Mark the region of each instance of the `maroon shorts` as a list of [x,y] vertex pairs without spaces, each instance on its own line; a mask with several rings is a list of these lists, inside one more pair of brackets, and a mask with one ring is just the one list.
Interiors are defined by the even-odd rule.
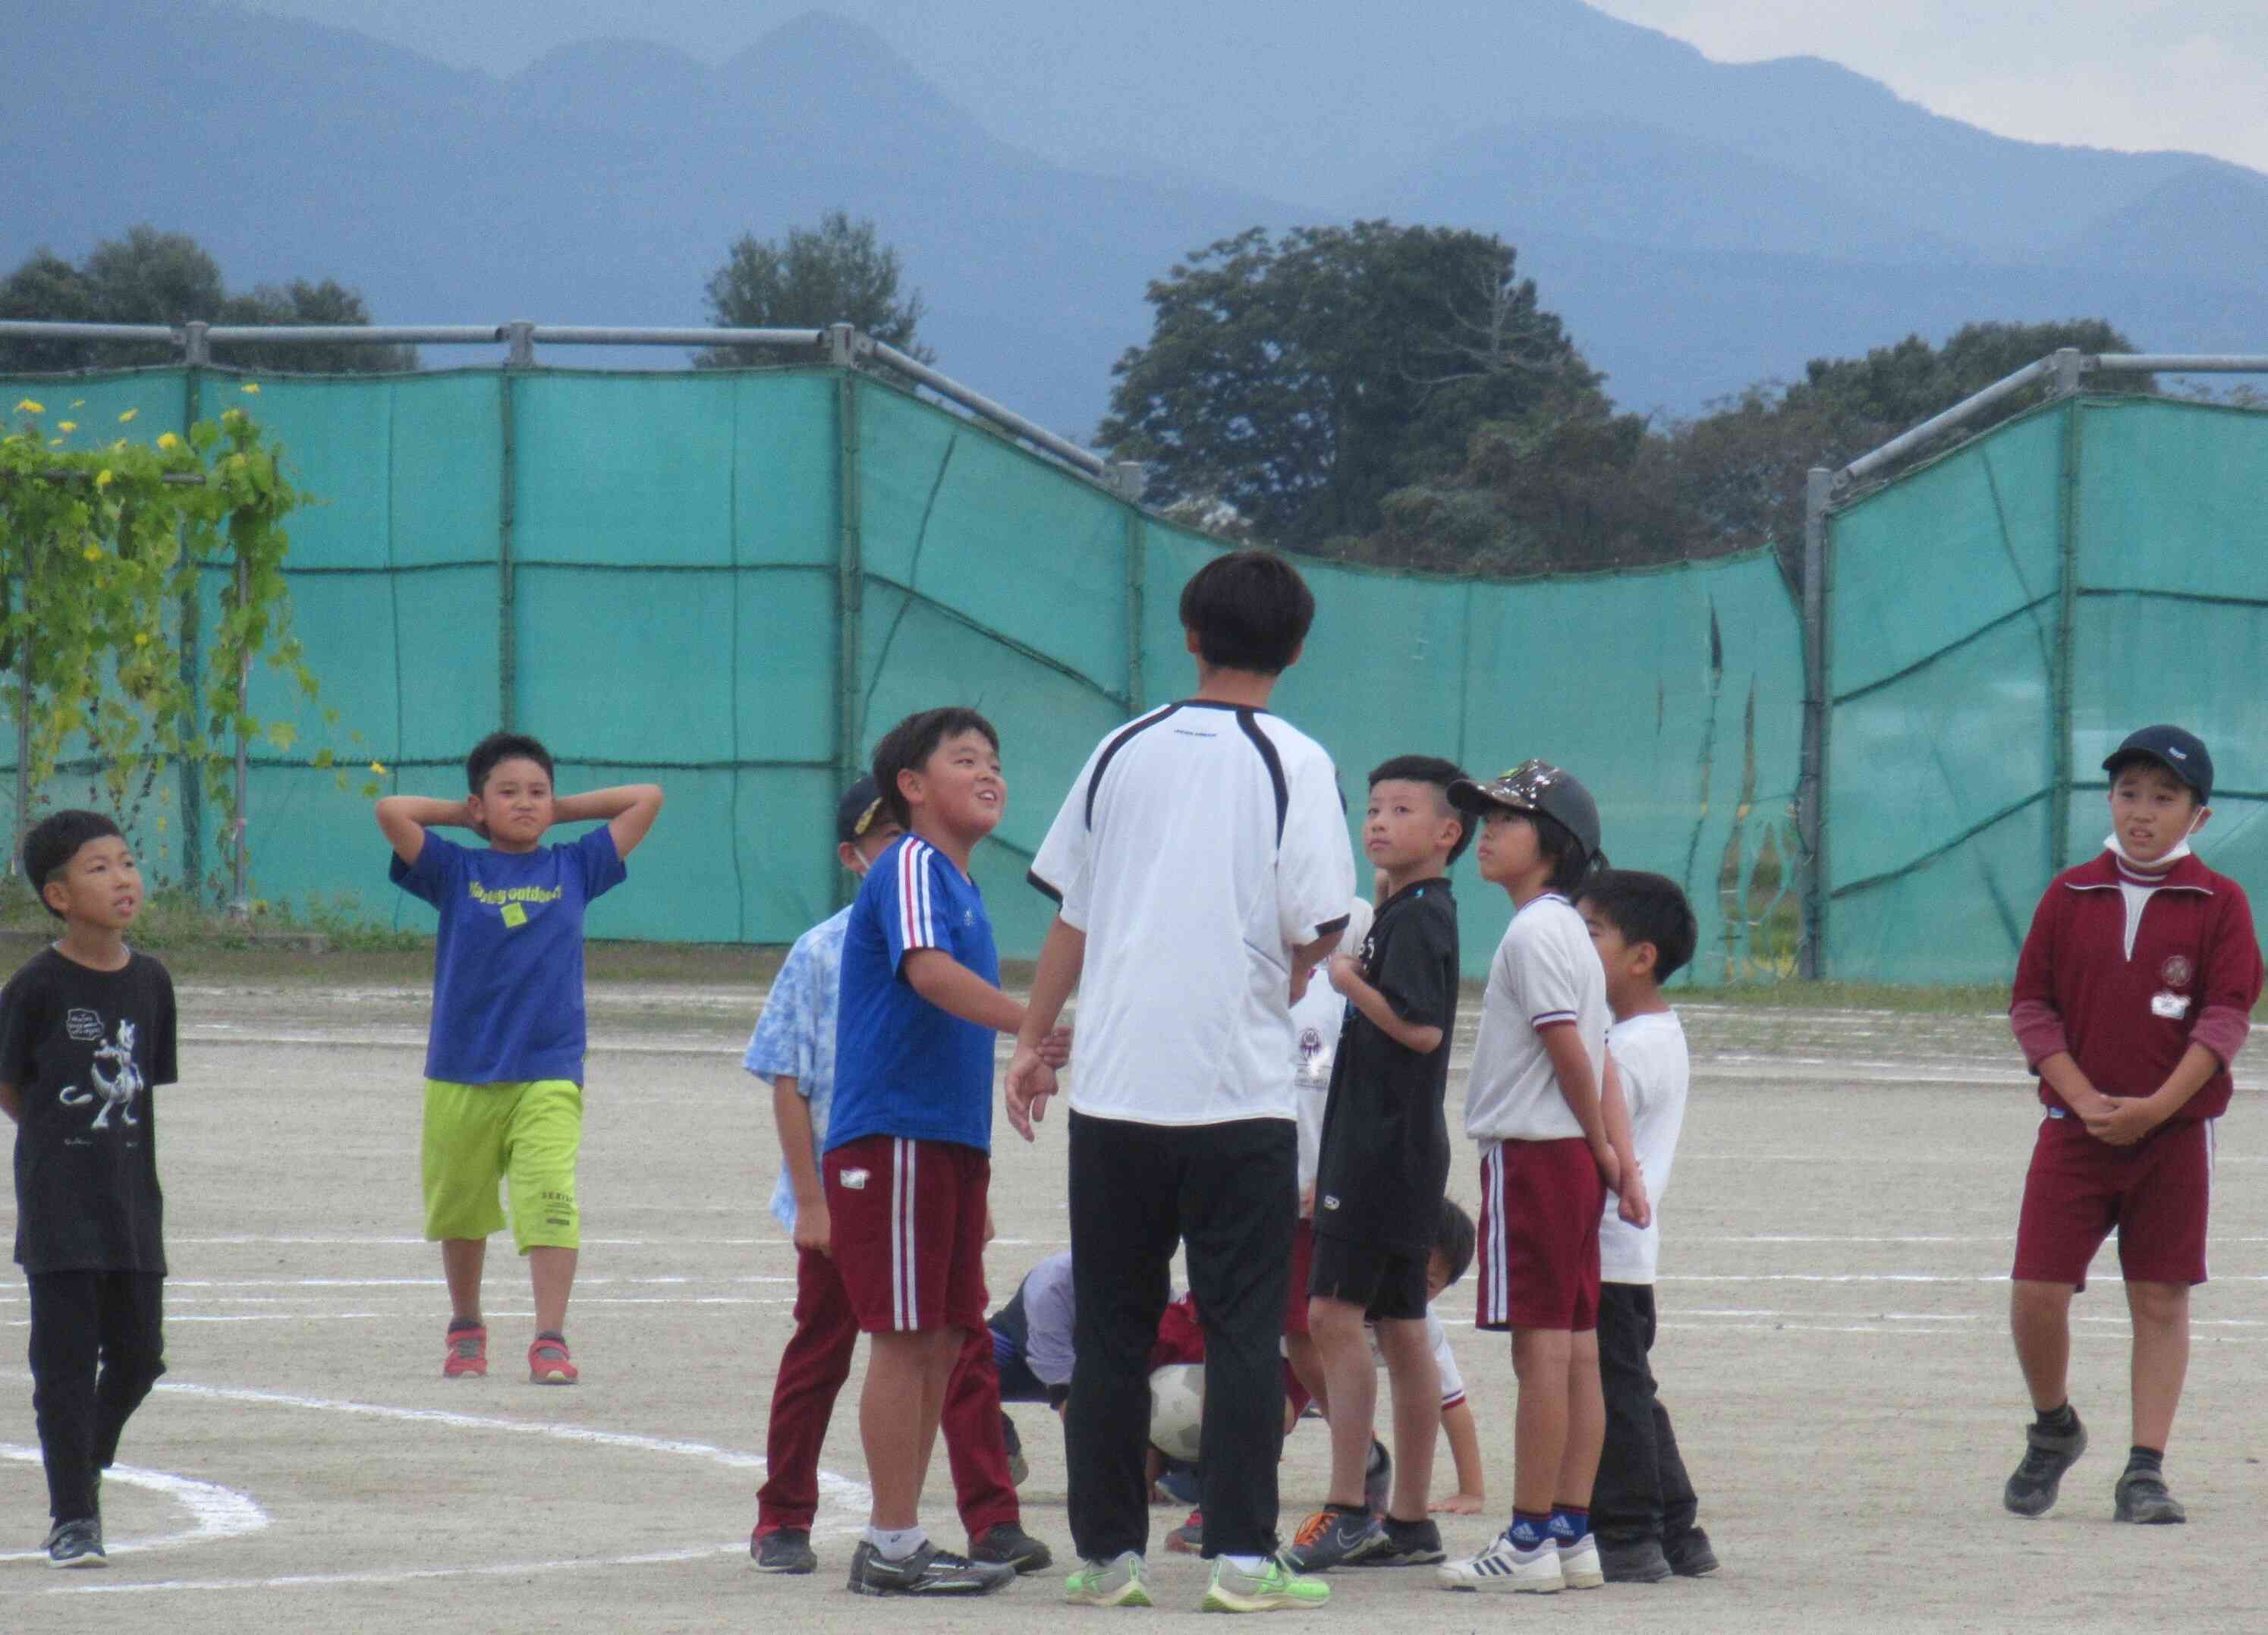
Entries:
[[1587,1143],[1581,1137],[1544,1141],[1506,1140],[1484,1148],[1481,1165],[1482,1198],[1478,1230],[1478,1294],[1476,1326],[1484,1329],[1532,1329],[1587,1332],[1597,1328],[1601,1281],[1599,1233],[1606,1190]]
[[1282,1331],[1286,1337],[1304,1337],[1309,1334],[1307,1286],[1310,1276],[1315,1238],[1312,1219],[1301,1218],[1295,1221],[1290,1286]]
[[867,1333],[981,1328],[985,1324],[987,1298],[983,1272],[983,1234],[989,1175],[989,1155],[966,1145],[877,1135],[854,1141],[825,1153],[821,1171],[832,1226],[834,1258],[860,1330]]
[[2043,1117],[2025,1183],[2012,1278],[2019,1280],[2063,1283],[2084,1290],[2088,1268],[2108,1234],[2117,1228],[2120,1265],[2127,1281],[2194,1285],[2206,1281],[2206,1237],[2213,1154],[2213,1134],[2211,1121],[2173,1121],[2132,1147],[2113,1147],[2090,1135],[2079,1117]]

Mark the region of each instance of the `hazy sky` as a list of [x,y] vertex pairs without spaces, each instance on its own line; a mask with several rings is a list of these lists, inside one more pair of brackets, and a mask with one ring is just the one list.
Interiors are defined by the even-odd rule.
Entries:
[[[1721,61],[1748,61],[1789,55],[1819,55],[1880,80],[1926,107],[2013,137],[2125,149],[2187,148],[2268,170],[2268,0],[1592,0],[1602,11],[1685,39]],[[830,9],[873,25],[910,55],[939,64],[949,82],[956,47],[997,50],[949,0],[238,0],[254,8],[314,18],[411,46],[448,62],[509,75],[555,45],[604,35],[658,39],[709,61],[721,60],[804,9]],[[1082,5],[1049,3],[1012,26],[1037,72],[1080,67],[1082,44],[1109,54],[1139,48],[1143,27],[1172,29],[1164,16],[1113,6],[1082,22]],[[1373,10],[1377,0],[1313,0],[1305,10],[1326,31],[1335,4],[1354,16]],[[1240,0],[1227,0],[1213,15],[1232,36]],[[1420,6],[1454,9],[1460,0],[1420,0]]]
[[1789,55],[1817,55],[1865,73],[1936,112],[2016,138],[2128,149],[2178,148],[2199,151],[2268,171],[2268,3],[2257,0],[2061,0],[2053,5],[2026,0],[1979,4],[1974,0],[1590,0],[1600,11],[1686,40],[1719,61],[1742,62]]

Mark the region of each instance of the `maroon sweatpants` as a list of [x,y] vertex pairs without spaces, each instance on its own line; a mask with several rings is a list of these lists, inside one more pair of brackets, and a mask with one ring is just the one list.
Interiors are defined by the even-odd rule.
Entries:
[[[770,1407],[767,1442],[768,1477],[758,1491],[757,1537],[783,1528],[809,1529],[817,1506],[819,1457],[837,1396],[848,1375],[860,1332],[833,1259],[811,1249],[799,1253],[795,1329],[782,1354]],[[961,1517],[972,1543],[998,1523],[1020,1521],[1020,1509],[1001,1434],[999,1388],[989,1329],[980,1325],[968,1337],[949,1381],[939,1426],[950,1464]]]

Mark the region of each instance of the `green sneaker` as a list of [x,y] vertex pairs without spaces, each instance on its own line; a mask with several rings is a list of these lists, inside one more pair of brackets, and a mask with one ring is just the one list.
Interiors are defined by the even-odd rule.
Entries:
[[1320,1607],[1329,1600],[1332,1588],[1322,1579],[1293,1572],[1273,1557],[1265,1558],[1260,1572],[1245,1572],[1224,1558],[1216,1558],[1209,1587],[1200,1606],[1204,1611],[1248,1612]]
[[1101,1607],[1150,1607],[1153,1604],[1147,1589],[1145,1558],[1129,1550],[1108,1562],[1086,1561],[1065,1580],[1065,1600],[1071,1603]]

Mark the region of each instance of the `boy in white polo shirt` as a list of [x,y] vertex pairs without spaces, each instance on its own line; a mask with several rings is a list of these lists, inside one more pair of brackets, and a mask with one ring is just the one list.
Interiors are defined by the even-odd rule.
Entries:
[[1592,1517],[1605,1578],[1611,1582],[1656,1582],[1675,1574],[1700,1577],[1719,1565],[1705,1533],[1694,1523],[1698,1504],[1648,1361],[1656,1327],[1654,1288],[1659,1247],[1659,1207],[1668,1185],[1688,1097],[1690,1063],[1681,1022],[1662,995],[1660,985],[1690,961],[1698,938],[1694,914],[1680,886],[1664,875],[1608,869],[1584,884],[1577,905],[1600,955],[1614,1024],[1608,1042],[1629,1111],[1631,1139],[1657,1218],[1640,1228],[1608,1208],[1600,1222],[1601,1287],[1598,1337],[1607,1434],[1593,1493]]
[[1199,671],[1196,696],[1148,713],[1101,741],[1082,770],[1033,862],[1031,880],[1057,902],[1005,1086],[1008,1119],[1027,1137],[1053,1085],[1038,1049],[1074,986],[1080,985],[1079,1063],[1071,1090],[1070,1198],[1079,1364],[1067,1410],[1070,1521],[1083,1565],[1067,1582],[1067,1599],[1089,1605],[1145,1604],[1147,1355],[1165,1306],[1176,1244],[1186,1243],[1189,1279],[1206,1330],[1207,1381],[1200,1465],[1203,1553],[1214,1563],[1205,1608],[1241,1612],[1321,1604],[1329,1585],[1294,1574],[1274,1558],[1284,1386],[1278,1351],[1292,1254],[1298,1167],[1290,1009],[1337,942],[1354,887],[1353,853],[1334,767],[1321,746],[1265,710],[1280,674],[1297,659],[1314,615],[1314,597],[1287,560],[1246,550],[1213,560],[1185,586],[1178,611]]
[[1582,785],[1561,769],[1533,759],[1485,784],[1456,783],[1450,799],[1485,821],[1475,851],[1481,878],[1506,888],[1516,910],[1491,968],[1467,1089],[1466,1129],[1482,1146],[1482,1183],[1476,1328],[1511,1330],[1518,1388],[1512,1524],[1480,1556],[1446,1562],[1436,1571],[1446,1588],[1550,1592],[1604,1582],[1587,1513],[1605,1425],[1598,1368],[1599,1222],[1606,1191],[1619,1192],[1624,1218],[1642,1225],[1650,1216],[1607,1050],[1609,1016],[1602,965],[1571,900],[1602,862],[1597,806]]

